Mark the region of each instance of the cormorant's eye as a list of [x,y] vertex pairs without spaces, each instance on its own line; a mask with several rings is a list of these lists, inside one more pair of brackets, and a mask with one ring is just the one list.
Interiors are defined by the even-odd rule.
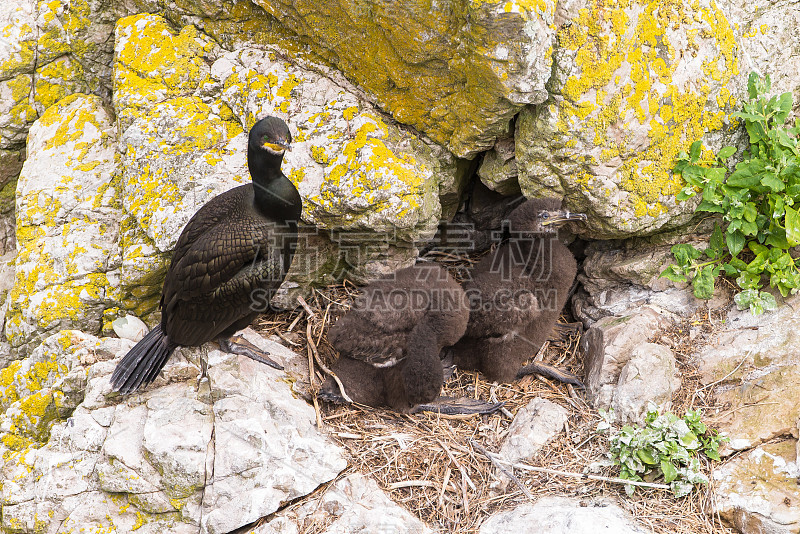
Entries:
[[548,219],[549,217],[549,213],[543,212],[541,213],[540,214],[540,218],[544,219]]

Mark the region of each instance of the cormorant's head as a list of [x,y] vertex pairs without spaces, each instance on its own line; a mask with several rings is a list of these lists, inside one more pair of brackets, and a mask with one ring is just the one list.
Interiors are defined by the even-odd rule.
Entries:
[[291,134],[288,127],[284,121],[276,117],[269,116],[262,119],[255,124],[250,131],[248,144],[251,151],[264,151],[275,156],[283,156],[284,152],[290,149],[291,139]]
[[529,199],[514,210],[509,217],[512,232],[517,231],[540,234],[557,233],[559,227],[570,221],[587,221],[587,216],[582,213],[574,213],[561,207],[562,201],[558,198]]

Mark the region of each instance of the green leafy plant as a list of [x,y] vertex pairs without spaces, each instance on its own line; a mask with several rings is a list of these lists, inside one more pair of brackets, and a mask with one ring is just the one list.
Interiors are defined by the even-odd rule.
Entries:
[[[613,464],[620,466],[620,479],[651,482],[661,479],[670,486],[676,498],[689,494],[696,484],[708,484],[708,477],[701,471],[700,454],[719,462],[719,445],[727,440],[708,428],[701,420],[700,410],[688,411],[682,419],[670,412],[661,414],[656,406],[652,404],[648,407],[644,426],[625,425],[620,430],[612,431],[609,438],[610,448],[608,455]],[[601,411],[603,421],[598,425],[597,432],[603,432],[612,430],[611,422],[613,414]],[[625,485],[626,492],[631,495],[635,492],[635,486]]]
[[765,279],[784,296],[796,293],[800,287],[800,269],[788,249],[800,244],[800,151],[798,144],[800,126],[786,127],[785,122],[792,107],[791,92],[767,98],[771,85],[768,74],[763,81],[753,72],[748,79],[748,101],[744,103],[742,111],[731,115],[742,120],[749,136],[750,147],[732,170],[726,163],[736,152],[736,147],[726,146],[711,158],[702,159],[702,141],[694,141],[688,154],[680,152],[674,170],[682,176],[687,185],[676,196],[682,202],[702,192],[702,199],[695,211],[721,214],[722,226],[716,224],[707,248],[700,250],[689,244],[678,244],[671,248],[676,263],[667,267],[660,275],[674,281],[691,283],[696,297],[705,299],[712,298],[716,278],[722,274],[734,277],[740,290],[734,300],[741,309],[749,308],[755,315],[776,307],[775,297],[762,290]]

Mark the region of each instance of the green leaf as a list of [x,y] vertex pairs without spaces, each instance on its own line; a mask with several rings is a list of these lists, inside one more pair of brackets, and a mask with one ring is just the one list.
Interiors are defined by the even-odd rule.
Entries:
[[689,155],[690,157],[690,161],[694,163],[698,160],[701,153],[702,147],[702,140],[698,140],[692,143],[690,147],[690,151]]
[[717,155],[718,159],[722,160],[722,161],[726,160],[731,156],[736,153],[737,149],[732,146],[726,146],[721,149]]
[[[703,199],[696,209],[697,212],[702,212],[725,213],[725,210],[720,206],[707,201]],[[681,198],[681,192],[675,197],[679,200],[684,200],[691,197]]]
[[729,252],[734,258],[740,253],[744,246],[745,242],[745,238],[741,231],[730,232],[730,228],[726,234],[726,244]]
[[641,449],[637,451],[637,455],[641,461],[645,464],[652,465],[656,465],[657,463],[656,457],[647,449]]
[[757,98],[759,92],[758,87],[760,81],[758,74],[753,70],[748,77],[747,90],[748,88],[748,96],[750,100]]
[[772,311],[777,309],[777,303],[775,297],[771,294],[762,290],[759,294],[760,299],[762,303],[764,310],[768,311]]
[[755,205],[751,202],[747,202],[744,207],[744,211],[743,215],[745,220],[749,222],[755,222],[758,212]]
[[668,461],[662,460],[660,464],[661,469],[664,475],[665,482],[670,483],[675,480],[678,476],[678,471],[676,467],[672,463]]
[[789,245],[793,247],[800,244],[800,218],[797,211],[793,208],[789,206],[785,206],[785,222],[786,238]]
[[723,271],[724,270],[726,275],[730,276],[735,275],[739,273],[739,269],[728,263],[724,263],[725,264],[722,264]]
[[685,283],[687,279],[684,273],[678,266],[673,264],[668,266],[659,276],[666,278],[674,282],[678,282]]
[[764,270],[764,268],[768,260],[768,252],[769,251],[765,250],[755,256],[755,258],[747,265],[747,272],[756,275],[760,275]]
[[785,184],[772,172],[765,172],[761,179],[761,184],[769,188],[774,192],[779,192],[785,190]]
[[761,181],[761,177],[765,169],[765,164],[762,160],[754,159],[745,162],[741,162],[736,165],[736,169],[728,179],[727,186],[754,188],[760,185]]
[[739,310],[742,310],[750,308],[750,304],[756,299],[757,299],[758,291],[754,289],[749,289],[742,291],[734,296],[734,300]]
[[786,119],[792,108],[792,93],[787,92],[780,95],[778,99],[778,106],[779,112],[775,116],[775,121],[781,125]]
[[708,265],[698,272],[692,282],[694,295],[698,298],[708,300],[713,296],[714,284],[713,266]]
[[670,248],[677,262],[681,266],[686,266],[691,264],[693,259],[694,261],[701,256],[702,252],[690,244],[677,244]]
[[709,242],[709,246],[705,252],[708,257],[712,259],[716,259],[721,255],[724,244],[724,240],[721,228],[718,223],[715,223],[714,231],[712,233]]

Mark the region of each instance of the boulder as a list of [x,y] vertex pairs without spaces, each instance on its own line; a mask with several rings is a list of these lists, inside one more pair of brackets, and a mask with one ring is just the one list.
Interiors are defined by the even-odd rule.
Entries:
[[481,525],[479,534],[505,534],[511,532],[539,532],[551,534],[594,534],[598,532],[612,532],[616,534],[643,534],[650,531],[635,522],[633,518],[616,504],[610,501],[588,502],[564,497],[543,497],[534,504],[522,504],[509,511],[495,514]]
[[[586,248],[582,271],[578,275],[581,286],[572,301],[573,312],[587,327],[605,316],[622,317],[636,312],[643,304],[658,310],[683,317],[689,317],[699,308],[705,306],[708,302],[694,297],[691,286],[684,283],[676,283],[659,276],[664,269],[675,261],[670,250],[674,242],[688,242],[701,249],[707,247],[707,239],[696,235],[686,236],[664,235],[648,239],[636,238],[626,240],[596,241],[590,242]],[[708,304],[716,308],[720,303],[718,298]],[[714,229],[712,224],[708,232]]]
[[629,363],[638,347],[644,344],[660,329],[670,323],[669,317],[648,306],[642,306],[637,313],[621,317],[606,317],[600,320],[583,335],[581,343],[584,355],[584,364],[587,390],[596,407],[609,408],[611,404],[624,367]]
[[[277,511],[284,503],[306,495],[333,478],[347,465],[341,450],[316,430],[314,409],[294,396],[284,373],[250,360],[206,348],[181,349],[173,356],[152,387],[123,398],[111,391],[109,377],[119,359],[133,346],[133,341],[95,337],[76,331],[64,331],[49,337],[32,355],[4,370],[0,409],[0,451],[3,459],[2,528],[12,531],[54,533],[91,524],[97,528],[152,532],[227,533]],[[284,350],[277,357],[283,364],[306,359]],[[208,360],[208,374],[199,380],[202,360]]]
[[710,386],[718,404],[725,408],[711,415],[721,433],[731,438],[722,454],[753,448],[777,437],[796,433],[796,426],[800,413],[800,405],[796,402],[800,395],[800,359],[795,348],[800,342],[800,320],[795,311],[800,303],[800,296],[789,297],[776,311],[755,317],[747,310],[731,309],[725,322],[725,329],[718,332],[714,339],[694,356],[704,385]]
[[14,285],[8,295],[5,334],[12,347],[21,353],[34,347],[49,334],[62,329],[78,329],[98,334],[103,326],[103,311],[115,303],[120,263],[118,251],[119,225],[122,215],[114,175],[116,171],[115,134],[111,115],[98,96],[75,94],[53,106],[32,126],[28,140],[28,157],[22,170],[16,192],[17,246],[19,251],[15,263]]
[[713,475],[715,481],[712,511],[744,534],[768,533],[773,534],[785,534],[796,533],[800,528],[800,490],[797,483],[800,473],[795,450],[797,439],[790,439],[775,443],[764,444],[740,455],[714,470]]
[[533,456],[549,441],[563,431],[566,422],[569,416],[569,411],[563,407],[546,399],[536,397],[518,411],[509,428],[500,450],[499,455],[509,462],[527,461]]
[[463,3],[449,1],[432,4],[404,1],[368,5],[285,0],[273,2],[258,0],[258,4],[311,49],[368,92],[399,122],[413,126],[460,157],[470,157],[492,146],[496,136],[508,131],[509,121],[525,104],[538,104],[546,99],[545,83],[550,76],[552,48],[554,44],[556,3],[548,1],[537,4],[490,1]]
[[723,10],[710,0],[693,3],[668,4],[637,0],[626,4],[580,1],[562,5],[553,58],[553,71],[547,85],[549,97],[543,105],[523,109],[516,123],[516,159],[522,193],[529,197],[566,196],[568,208],[589,214],[589,224],[580,227],[581,234],[592,238],[607,239],[649,234],[688,223],[699,200],[677,202],[674,195],[683,187],[683,180],[671,172],[677,154],[701,137],[711,148],[734,143],[740,131],[730,132],[727,114],[736,110],[737,99],[744,86],[732,22],[727,19]]
[[297,507],[282,511],[262,525],[253,529],[252,534],[300,534],[312,530],[326,534],[348,534],[358,532],[425,534],[430,534],[434,532],[404,508],[393,502],[380,488],[375,481],[361,474],[354,473],[338,480],[322,492]]
[[642,424],[650,403],[661,406],[666,410],[670,409],[672,396],[680,389],[681,381],[673,352],[665,346],[653,343],[641,343],[631,352],[629,360],[621,370],[611,404],[616,420]]

